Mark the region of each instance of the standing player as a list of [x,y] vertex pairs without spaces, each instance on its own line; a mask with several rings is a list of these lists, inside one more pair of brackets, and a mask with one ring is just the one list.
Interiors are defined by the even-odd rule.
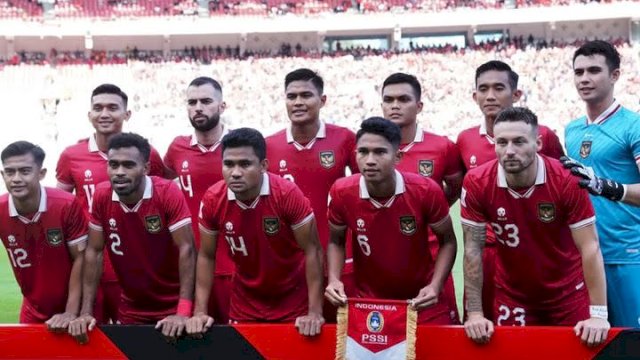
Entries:
[[[450,205],[456,202],[459,197],[464,173],[459,151],[456,145],[446,137],[437,135],[423,130],[417,122],[417,116],[421,111],[423,107],[420,84],[415,76],[402,73],[394,73],[385,79],[382,89],[382,109],[384,117],[392,121],[400,127],[402,137],[400,148],[402,157],[396,168],[401,171],[415,173],[432,179],[443,188],[447,200]],[[453,277],[449,273],[439,300],[449,305],[451,319],[459,320]],[[433,233],[429,233],[430,248],[433,256],[438,253],[439,241]]]
[[[519,75],[511,69],[509,65],[501,61],[493,60],[481,65],[476,69],[475,78],[475,89],[473,93],[473,98],[484,116],[484,120],[481,124],[462,131],[458,136],[457,141],[466,171],[496,159],[494,135],[494,123],[497,116],[502,110],[512,107],[514,103],[520,100],[522,92],[518,87]],[[493,304],[496,244],[495,237],[490,227],[488,227],[486,246],[483,255],[484,284],[483,291],[484,316],[491,320]],[[550,157],[558,159],[564,154],[559,139],[553,131],[545,126],[539,124],[538,129],[542,145],[540,153]]]
[[287,180],[267,172],[268,162],[265,158],[266,145],[263,137],[257,130],[245,128],[230,131],[222,140],[224,181],[219,182],[207,190],[202,201],[200,222],[201,230],[201,246],[198,257],[195,315],[188,323],[187,332],[191,334],[203,333],[211,326],[213,319],[206,313],[216,259],[217,241],[224,241],[236,266],[231,288],[230,318],[232,322],[294,322],[302,335],[317,335],[324,321],[322,314],[322,249],[319,243],[314,215],[309,203],[297,186]]
[[81,342],[86,341],[87,330],[91,330],[96,322],[93,316],[93,305],[102,267],[103,249],[107,250],[112,258],[114,269],[122,288],[122,300],[119,311],[119,321],[124,324],[147,324],[156,323],[166,337],[180,337],[187,319],[192,315],[195,269],[195,254],[189,209],[178,187],[173,181],[147,176],[149,166],[150,146],[146,139],[131,133],[122,133],[111,138],[108,147],[108,170],[110,181],[102,183],[96,188],[89,227],[89,241],[85,256],[85,263],[83,279],[83,299],[80,317],[73,321],[69,327],[70,333]]
[[[228,131],[220,122],[220,117],[226,106],[223,100],[222,88],[216,80],[208,77],[198,77],[191,82],[186,91],[188,116],[195,133],[190,136],[177,136],[170,145],[164,159],[166,165],[173,173],[173,177],[177,177],[192,216],[192,225],[195,237],[196,250],[200,247],[200,235],[198,227],[198,218],[200,203],[205,192],[210,186],[223,179],[222,172],[222,153],[220,147],[220,140]],[[224,324],[228,322],[229,301],[231,278],[234,266],[221,241],[218,245],[216,267],[215,272],[216,280],[210,300],[209,312],[217,322]]]
[[464,270],[467,319],[464,324],[467,335],[476,342],[488,342],[493,332],[493,323],[485,317],[482,304],[483,270],[483,252],[488,224],[493,228],[497,241],[495,302],[493,312],[497,325],[549,325],[574,326],[575,333],[585,343],[591,346],[605,342],[608,330],[605,275],[595,227],[595,216],[587,192],[578,187],[578,181],[555,159],[537,154],[541,145],[537,129],[537,117],[530,110],[523,108],[510,108],[502,111],[494,122],[497,159],[469,172],[464,180],[461,201],[465,249]]
[[572,171],[582,177],[580,184],[588,190],[599,220],[596,225],[601,241],[607,279],[610,322],[615,326],[636,327],[640,325],[640,242],[640,200],[640,115],[620,105],[613,97],[614,87],[620,75],[620,56],[612,45],[603,41],[591,41],[580,47],[574,54],[573,62],[575,87],[586,106],[587,115],[573,121],[566,128],[566,148],[569,156],[582,162],[583,166],[573,161],[565,160],[565,167],[573,167]]
[[[424,324],[452,325],[460,322],[450,317],[448,304],[437,301],[445,280],[449,275],[456,256],[456,240],[449,214],[449,206],[439,185],[432,180],[416,174],[399,172],[395,168],[401,157],[399,149],[401,138],[400,128],[391,121],[381,118],[370,118],[363,122],[357,134],[357,158],[360,174],[336,181],[330,192],[329,217],[331,236],[328,248],[329,282],[325,292],[326,299],[337,306],[346,304],[347,296],[402,300],[410,299],[413,306],[420,311],[418,322]],[[354,269],[357,293],[347,293],[340,279],[344,262],[347,229],[351,230],[354,253]],[[440,242],[438,252],[434,259],[429,245],[427,227],[431,229]]]
[[84,250],[87,242],[87,220],[82,208],[72,195],[57,189],[43,187],[40,182],[46,174],[46,169],[41,168],[46,154],[41,148],[25,141],[18,141],[7,146],[1,153],[3,167],[2,174],[8,193],[0,197],[0,237],[7,251],[17,281],[24,297],[20,314],[20,323],[46,323],[49,329],[55,331],[65,331],[68,325],[78,314],[81,297],[81,276]]
[[[285,85],[286,106],[290,124],[286,129],[266,138],[267,156],[269,163],[268,171],[281,176],[296,183],[305,196],[309,199],[317,222],[320,242],[325,250],[328,242],[327,206],[329,189],[336,180],[344,176],[347,168],[352,172],[358,171],[354,155],[355,135],[348,129],[326,123],[320,120],[320,110],[326,102],[326,97],[323,93],[324,83],[322,78],[312,70],[301,68],[286,74]],[[331,322],[335,322],[335,307],[325,307],[325,317]],[[347,275],[344,280],[351,286],[353,281],[351,276]],[[346,273],[352,274],[351,264],[349,264]]]
[[[58,160],[56,177],[58,182],[58,188],[71,192],[75,192],[76,196],[87,211],[91,212],[92,201],[97,184],[109,179],[107,172],[107,157],[106,153],[109,139],[115,135],[122,132],[123,123],[131,117],[131,111],[127,110],[128,96],[118,87],[111,84],[102,84],[94,89],[91,95],[91,108],[88,114],[89,120],[95,129],[95,134],[65,149]],[[99,322],[116,322],[120,300],[121,290],[112,267],[109,256],[105,256],[104,269],[96,304],[96,314]],[[161,157],[156,150],[152,148],[150,167],[150,175],[163,176],[164,168]]]

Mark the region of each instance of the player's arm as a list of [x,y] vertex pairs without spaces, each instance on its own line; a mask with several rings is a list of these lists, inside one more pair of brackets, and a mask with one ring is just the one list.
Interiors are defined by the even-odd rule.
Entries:
[[69,253],[73,263],[69,279],[68,288],[67,302],[64,313],[55,315],[46,322],[48,329],[55,332],[67,332],[69,323],[77,317],[80,309],[82,289],[82,269],[84,262],[84,251],[87,245],[87,234],[82,239],[78,239],[77,244],[68,246]]
[[346,305],[347,297],[344,288],[344,284],[340,281],[345,261],[345,257],[346,225],[336,225],[329,221],[330,231],[330,236],[327,251],[328,285],[325,291],[325,298],[336,306]]
[[[591,167],[586,166],[570,158],[564,156],[559,159],[563,164],[565,168],[570,169],[572,174],[580,178],[579,184],[582,188],[586,188],[592,195],[602,196],[612,201],[620,201],[629,205],[640,206],[640,183],[632,184],[622,184],[612,179],[601,178],[596,175]],[[638,170],[640,173],[640,160],[638,160]]]
[[464,275],[465,309],[468,315],[464,325],[467,336],[477,343],[485,343],[489,341],[494,331],[493,323],[484,317],[483,313],[482,298],[483,276],[483,252],[486,241],[486,228],[484,224],[463,224],[464,254],[463,271]]
[[308,309],[308,315],[300,317],[296,319],[296,326],[302,335],[311,336],[319,334],[324,320],[322,313],[323,291],[323,281],[322,248],[319,241],[317,228],[315,219],[311,213],[312,218],[306,222],[293,228],[293,234],[296,241],[303,250],[305,255],[305,268],[309,302]]
[[462,160],[459,148],[456,144],[448,140],[447,139],[448,144],[445,158],[446,166],[443,179],[444,185],[444,193],[449,206],[453,205],[460,197],[464,175],[464,164]]
[[596,229],[594,224],[590,224],[579,228],[572,229],[571,233],[575,243],[581,255],[583,271],[586,285],[590,299],[590,318],[578,323],[575,328],[576,335],[581,337],[582,342],[590,346],[595,346],[600,344],[606,340],[610,325],[607,320],[608,314],[607,310],[606,287],[606,283],[603,260],[599,245]]
[[182,223],[184,224],[171,230],[171,234],[173,241],[179,252],[179,269],[180,287],[179,298],[175,315],[171,315],[159,321],[156,325],[156,329],[160,329],[165,337],[171,341],[181,336],[186,326],[187,320],[191,317],[193,308],[193,300],[195,277],[195,267],[196,259],[193,232],[190,221]]
[[95,300],[97,287],[102,274],[103,262],[104,236],[101,228],[93,224],[89,224],[89,228],[87,249],[84,252],[84,262],[82,270],[82,305],[80,311],[80,316],[74,320],[69,325],[69,333],[76,338],[76,340],[82,344],[88,342],[88,331],[92,331],[96,324],[96,320],[93,316],[93,305]]
[[214,320],[208,313],[208,308],[209,298],[214,279],[215,262],[218,232],[205,229],[201,224],[200,229],[200,248],[198,252],[196,264],[195,304],[193,317],[187,321],[186,331],[189,334],[195,335],[204,333],[210,328]]
[[457,250],[457,243],[450,216],[446,215],[445,217],[436,223],[429,226],[437,237],[439,244],[439,248],[434,267],[434,272],[430,283],[420,291],[417,297],[411,300],[412,305],[418,310],[424,309],[426,307],[433,305],[438,302],[438,297],[442,289],[445,280],[449,275],[454,264]]
[[68,162],[70,162],[67,155],[65,150],[61,155],[58,161],[56,168],[56,178],[57,182],[56,187],[65,191],[72,193],[74,190],[75,186],[73,182],[73,178],[71,174]]
[[444,180],[444,190],[445,196],[450,207],[459,199],[461,192],[463,179],[465,174],[461,171],[454,174],[445,176],[443,180]]

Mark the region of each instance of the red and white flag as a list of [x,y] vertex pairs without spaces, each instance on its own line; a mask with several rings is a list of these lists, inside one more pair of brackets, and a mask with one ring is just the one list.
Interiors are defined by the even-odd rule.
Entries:
[[415,359],[415,350],[417,315],[416,311],[412,309],[406,301],[349,298],[346,306],[338,308],[338,317],[336,355],[336,359],[343,360],[352,360]]

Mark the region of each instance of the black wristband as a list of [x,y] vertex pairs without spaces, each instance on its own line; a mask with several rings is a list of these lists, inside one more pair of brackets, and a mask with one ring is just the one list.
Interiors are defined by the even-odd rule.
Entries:
[[624,186],[618,182],[608,179],[601,178],[599,179],[602,183],[602,190],[601,195],[606,198],[613,201],[619,201],[623,198],[624,194]]

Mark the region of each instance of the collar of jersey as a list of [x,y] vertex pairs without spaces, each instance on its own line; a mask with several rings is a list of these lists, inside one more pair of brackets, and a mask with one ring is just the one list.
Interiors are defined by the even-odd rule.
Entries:
[[402,174],[398,170],[394,170],[396,183],[395,186],[395,192],[393,196],[383,204],[372,198],[371,197],[366,187],[366,183],[363,176],[361,174],[359,181],[359,191],[361,199],[367,199],[377,208],[389,208],[393,203],[397,195],[399,195],[405,192],[405,185],[404,180]]
[[115,191],[112,191],[112,201],[119,202],[121,206],[125,213],[133,212],[137,212],[144,200],[151,199],[153,194],[153,182],[149,176],[145,176],[145,188],[142,199],[139,200],[134,206],[135,207],[130,208],[125,204],[120,201],[119,197]]
[[40,185],[41,193],[39,206],[38,211],[33,217],[34,218],[30,219],[19,214],[15,206],[12,195],[9,195],[8,205],[10,217],[18,217],[19,220],[25,224],[36,223],[39,219],[42,213],[46,212],[47,208],[47,195],[45,187],[42,185]]
[[192,134],[191,137],[190,142],[190,146],[192,147],[196,146],[200,151],[204,153],[209,152],[213,152],[217,149],[220,144],[223,137],[228,134],[229,130],[226,126],[223,126],[223,129],[220,138],[212,146],[208,147],[199,143],[195,134]]
[[590,121],[587,114],[587,120],[586,118],[587,125],[593,124],[600,125],[607,121],[609,119],[619,110],[621,106],[619,102],[615,99],[614,99],[612,104],[604,111],[593,121]]
[[286,139],[287,143],[291,144],[292,142],[298,151],[305,149],[311,149],[315,143],[317,139],[326,137],[326,126],[324,122],[320,120],[320,124],[318,132],[312,140],[304,146],[296,142],[293,137],[292,132],[291,125],[289,124],[286,129]]
[[249,205],[244,204],[241,200],[236,199],[234,192],[227,188],[227,197],[229,201],[236,201],[239,207],[244,210],[249,209],[254,209],[259,202],[261,196],[268,196],[270,193],[270,188],[269,177],[267,173],[262,173],[262,184],[260,190],[259,196]]
[[93,135],[89,137],[88,146],[88,150],[93,153],[97,152],[102,157],[106,160],[108,159],[106,154],[99,149],[95,138],[96,134],[93,134]]
[[497,184],[499,188],[504,188],[508,189],[509,193],[515,198],[529,198],[533,194],[536,185],[543,185],[546,181],[546,171],[543,158],[540,155],[536,154],[538,160],[537,164],[536,177],[534,185],[529,188],[524,194],[520,194],[520,193],[508,187],[505,171],[501,164],[498,163],[498,171]]
[[405,146],[400,151],[404,153],[408,152],[416,143],[421,143],[424,139],[424,132],[422,128],[419,124],[416,124],[416,133],[413,141]]

